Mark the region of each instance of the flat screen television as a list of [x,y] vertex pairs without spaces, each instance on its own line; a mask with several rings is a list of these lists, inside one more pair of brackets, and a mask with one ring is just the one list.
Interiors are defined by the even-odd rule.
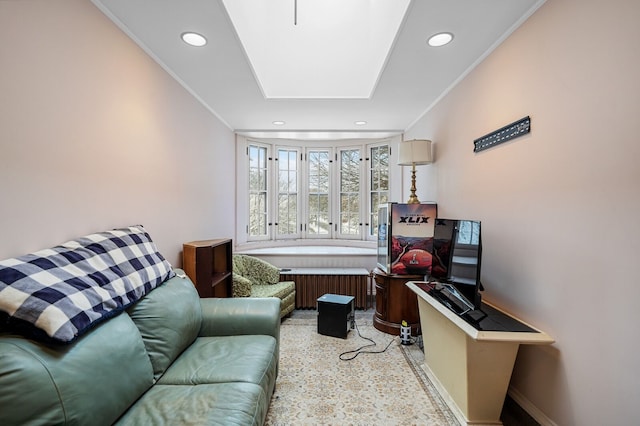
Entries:
[[480,280],[482,249],[481,232],[481,225],[480,221],[437,218],[435,222],[432,265],[430,279],[443,285],[439,286],[441,294],[452,300],[457,305],[456,312],[463,314],[472,310],[481,310],[481,296],[480,291],[482,287]]

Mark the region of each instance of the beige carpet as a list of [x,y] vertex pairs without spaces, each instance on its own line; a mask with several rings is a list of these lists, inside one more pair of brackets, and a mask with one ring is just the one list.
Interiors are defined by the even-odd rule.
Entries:
[[456,419],[435,391],[420,366],[423,356],[417,345],[405,346],[399,344],[399,338],[378,331],[372,326],[370,314],[357,313],[356,320],[361,335],[373,339],[378,345],[363,349],[370,351],[381,351],[391,342],[386,352],[373,354],[363,353],[348,362],[338,359],[341,353],[354,350],[371,342],[359,337],[357,329],[350,331],[346,340],[317,334],[317,312],[311,311],[307,314],[297,315],[283,320],[281,331],[280,367],[278,380],[265,424],[273,426],[294,425],[458,425]]

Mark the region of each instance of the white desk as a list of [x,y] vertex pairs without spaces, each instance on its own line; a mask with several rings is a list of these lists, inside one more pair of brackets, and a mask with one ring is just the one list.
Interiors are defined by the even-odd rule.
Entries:
[[424,344],[425,360],[425,369],[427,374],[458,419],[463,424],[501,424],[500,417],[518,350],[520,344],[550,344],[555,341],[545,333],[533,327],[487,303],[483,303],[491,313],[488,323],[492,316],[500,320],[519,322],[522,327],[514,327],[521,330],[530,329],[530,331],[493,331],[479,330],[450,310],[420,287],[418,283],[410,282],[405,284],[417,294],[420,319]]

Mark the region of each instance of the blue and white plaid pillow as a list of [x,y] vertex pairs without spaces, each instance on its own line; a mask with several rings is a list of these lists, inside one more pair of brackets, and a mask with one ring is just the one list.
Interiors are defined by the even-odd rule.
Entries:
[[149,235],[141,225],[126,228],[93,234],[54,247],[16,258],[0,261],[0,310],[8,315],[10,324],[12,319],[29,323],[46,334],[53,341],[69,343],[99,321],[117,314],[175,274],[170,265],[157,250]]

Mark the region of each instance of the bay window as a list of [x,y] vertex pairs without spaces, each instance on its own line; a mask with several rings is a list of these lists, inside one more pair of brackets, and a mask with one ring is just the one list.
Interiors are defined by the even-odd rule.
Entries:
[[286,141],[286,145],[273,141],[246,139],[246,158],[241,158],[237,168],[244,171],[246,178],[239,179],[243,187],[246,181],[246,192],[239,186],[238,197],[247,197],[239,204],[246,213],[246,241],[273,241],[291,239],[316,239],[375,240],[377,236],[377,215],[379,204],[389,201],[389,169],[390,143],[386,140],[343,143],[339,141],[313,143],[307,142]]

